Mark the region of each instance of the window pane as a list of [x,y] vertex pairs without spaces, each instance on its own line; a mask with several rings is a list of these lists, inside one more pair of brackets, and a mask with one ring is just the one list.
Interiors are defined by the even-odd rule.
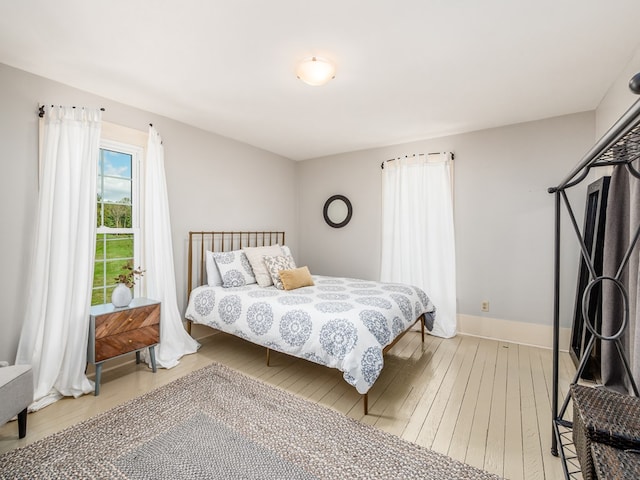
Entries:
[[94,272],[93,287],[100,287],[104,285],[104,273],[105,267],[104,262],[100,261],[96,261],[94,267]]
[[111,259],[122,259],[124,264],[128,260],[133,258],[133,234],[127,233],[123,234],[98,234],[96,244],[96,261]]
[[103,212],[102,204],[100,202],[100,198],[98,197],[97,207],[96,226],[100,227],[104,224],[101,222],[103,222],[102,218]]
[[101,173],[106,176],[111,176],[125,178],[132,178],[132,155],[105,149],[101,149],[103,163],[102,166]]
[[114,228],[132,228],[132,206],[124,204],[113,204],[107,203],[103,205],[103,226]]
[[103,288],[95,289],[92,292],[92,298],[91,305],[97,305],[107,303],[111,302],[109,301],[105,295],[104,292]]
[[132,192],[131,194],[132,183],[130,179],[115,178],[106,176],[102,178],[103,185],[102,198],[104,202],[131,204]]
[[96,244],[93,285],[94,289],[92,293],[92,305],[111,302],[111,293],[116,283],[116,278],[122,273],[124,273],[123,266],[129,262],[133,263],[134,258],[134,238],[133,234],[98,234],[96,240]]
[[[126,211],[120,205],[132,206],[132,155],[104,149],[100,149],[101,154],[98,166],[97,187],[97,225],[115,228],[132,228],[131,217],[131,207]],[[104,203],[116,204],[111,211],[109,216],[103,218],[104,208]]]
[[96,248],[95,261],[97,262],[103,260],[104,260],[105,244],[106,235],[102,234],[98,234],[97,237],[96,244]]
[[105,259],[122,259],[124,264],[127,260],[133,259],[133,234],[106,234],[106,250]]

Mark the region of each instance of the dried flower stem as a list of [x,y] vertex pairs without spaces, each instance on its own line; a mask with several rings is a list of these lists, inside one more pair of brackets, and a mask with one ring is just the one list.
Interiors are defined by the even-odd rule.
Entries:
[[118,275],[115,279],[117,283],[121,283],[125,284],[128,288],[132,288],[135,284],[136,277],[142,277],[145,271],[140,267],[134,269],[131,263],[132,262],[128,262],[121,268],[127,272]]

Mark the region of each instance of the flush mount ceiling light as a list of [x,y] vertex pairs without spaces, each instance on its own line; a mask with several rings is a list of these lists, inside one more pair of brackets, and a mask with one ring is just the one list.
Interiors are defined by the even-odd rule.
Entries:
[[299,63],[296,72],[297,77],[309,85],[316,86],[320,86],[325,84],[335,77],[335,66],[329,61],[321,57],[314,56],[306,58]]

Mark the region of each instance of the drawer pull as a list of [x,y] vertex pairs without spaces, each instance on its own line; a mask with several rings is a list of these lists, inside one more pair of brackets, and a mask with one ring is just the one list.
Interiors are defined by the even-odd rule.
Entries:
[[132,340],[130,339],[127,341],[130,343],[132,343]]
[[128,320],[128,322],[132,322],[133,320],[133,318],[129,317]]

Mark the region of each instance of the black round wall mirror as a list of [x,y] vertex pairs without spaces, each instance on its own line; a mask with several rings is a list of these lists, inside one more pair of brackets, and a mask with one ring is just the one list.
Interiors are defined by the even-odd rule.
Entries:
[[353,211],[351,203],[348,198],[343,195],[333,195],[324,203],[323,215],[327,224],[334,228],[341,228],[348,224],[352,216]]

